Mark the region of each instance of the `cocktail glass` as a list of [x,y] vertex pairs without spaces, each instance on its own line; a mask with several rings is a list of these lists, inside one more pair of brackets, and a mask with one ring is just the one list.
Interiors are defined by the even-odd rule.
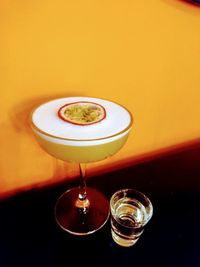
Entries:
[[[111,156],[117,152],[122,148],[126,141],[130,132],[133,121],[131,113],[126,108],[119,104],[105,99],[80,96],[82,97],[72,97],[58,98],[42,104],[35,108],[31,114],[31,126],[36,138],[38,142],[45,151],[54,157],[64,161],[78,163],[80,170],[80,186],[69,189],[60,196],[55,205],[55,217],[58,224],[62,229],[72,234],[79,235],[85,235],[93,233],[103,227],[107,221],[110,213],[109,202],[102,192],[90,187],[86,187],[85,174],[85,165],[90,162],[94,162],[99,161]],[[74,113],[74,104],[77,108],[78,103],[78,108],[82,105],[89,106],[90,110],[100,106],[104,113],[98,121],[92,121],[84,123],[63,118],[61,112],[63,107],[73,106]]]

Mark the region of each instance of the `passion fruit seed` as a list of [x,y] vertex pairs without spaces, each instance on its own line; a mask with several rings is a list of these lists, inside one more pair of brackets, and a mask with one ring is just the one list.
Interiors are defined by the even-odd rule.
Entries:
[[60,117],[66,121],[76,124],[83,125],[87,125],[95,123],[101,121],[104,117],[105,119],[105,111],[103,107],[95,103],[85,102],[80,102],[78,103],[74,103],[68,104],[62,107],[59,111],[59,113]]

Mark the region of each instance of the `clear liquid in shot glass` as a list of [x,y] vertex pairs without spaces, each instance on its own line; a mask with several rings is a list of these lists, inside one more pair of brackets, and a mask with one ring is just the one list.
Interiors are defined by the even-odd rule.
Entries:
[[138,201],[137,199],[126,197],[119,199],[115,204],[112,214],[111,219],[111,230],[112,236],[115,242],[122,246],[128,247],[134,245],[137,241],[142,233],[144,229],[143,230],[144,223],[147,219],[147,214],[146,209],[143,204]]

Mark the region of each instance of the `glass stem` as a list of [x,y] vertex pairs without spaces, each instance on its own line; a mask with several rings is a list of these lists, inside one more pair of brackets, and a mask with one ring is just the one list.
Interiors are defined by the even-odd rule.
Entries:
[[76,200],[76,204],[75,204],[79,211],[79,212],[84,213],[84,214],[88,212],[88,210],[90,203],[87,197],[86,184],[85,178],[86,170],[86,164],[84,163],[79,163],[80,177],[80,181],[78,199]]
[[84,163],[79,163],[80,177],[80,190],[78,198],[81,200],[83,200],[87,198],[86,187],[85,175],[86,173],[86,164]]

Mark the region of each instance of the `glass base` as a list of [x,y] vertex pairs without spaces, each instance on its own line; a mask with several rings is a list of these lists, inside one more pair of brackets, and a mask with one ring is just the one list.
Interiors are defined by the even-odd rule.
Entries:
[[58,224],[63,230],[75,235],[87,235],[95,232],[104,226],[107,221],[109,217],[110,212],[109,203],[106,197],[100,192],[93,188],[86,188],[87,193],[87,197],[90,204],[87,212],[83,212],[75,206],[78,196],[80,190],[78,186],[77,188],[73,188],[67,191],[61,195],[57,202],[55,206],[55,217]]
[[112,230],[111,229],[111,234],[113,239],[115,242],[116,243],[121,246],[125,247],[129,247],[132,246],[138,241],[139,237],[134,237],[136,238],[130,237],[131,238],[121,236],[116,233]]

